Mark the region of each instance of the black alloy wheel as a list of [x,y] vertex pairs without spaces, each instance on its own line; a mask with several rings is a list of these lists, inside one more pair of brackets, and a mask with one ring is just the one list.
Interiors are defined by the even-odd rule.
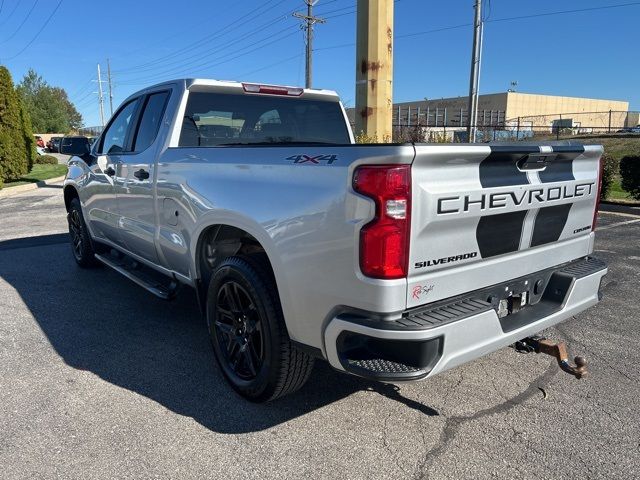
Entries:
[[229,256],[219,264],[212,275],[207,292],[207,322],[216,360],[224,377],[234,390],[247,399],[254,402],[270,401],[299,389],[308,380],[315,359],[297,348],[291,342],[284,319],[274,276],[265,254]]
[[72,250],[77,262],[82,258],[82,244],[83,240],[82,229],[82,225],[80,215],[76,209],[72,209],[69,213],[69,219],[68,217],[70,236],[71,236]]
[[226,366],[239,378],[243,380],[250,380],[255,379],[264,362],[265,354],[265,344],[263,332],[263,320],[250,295],[240,284],[232,280],[228,280],[222,284],[218,291],[215,308],[215,325],[216,339],[226,362]]
[[[94,244],[91,239],[87,228],[83,218],[80,202],[77,198],[73,198],[70,203],[67,217],[69,229],[72,251],[74,258],[78,265],[84,268],[89,268],[99,266],[99,262],[95,259],[96,247],[98,247],[104,247],[100,244]],[[104,250],[101,248],[100,251]]]

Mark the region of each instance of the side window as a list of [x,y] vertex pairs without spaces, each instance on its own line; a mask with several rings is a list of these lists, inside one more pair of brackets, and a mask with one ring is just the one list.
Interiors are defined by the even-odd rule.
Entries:
[[164,112],[167,101],[170,93],[165,91],[149,95],[146,101],[144,109],[136,137],[134,147],[134,152],[139,152],[144,150],[150,146],[156,138]]
[[116,116],[103,135],[102,145],[99,151],[104,154],[115,154],[124,152],[126,148],[125,144],[128,132],[132,122],[139,99],[135,99],[123,107]]

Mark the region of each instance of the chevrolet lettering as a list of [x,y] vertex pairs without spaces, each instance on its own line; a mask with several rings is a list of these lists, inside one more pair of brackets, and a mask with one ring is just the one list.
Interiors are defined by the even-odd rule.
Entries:
[[505,192],[483,193],[476,197],[472,195],[442,197],[438,199],[437,213],[440,215],[467,212],[471,209],[487,210],[546,204],[555,201],[591,196],[595,190],[595,182],[589,182],[566,186],[542,187]]

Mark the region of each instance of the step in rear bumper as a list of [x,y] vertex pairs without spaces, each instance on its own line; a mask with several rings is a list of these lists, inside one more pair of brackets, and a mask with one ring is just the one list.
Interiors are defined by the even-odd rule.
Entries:
[[[386,381],[416,380],[434,375],[485,355],[559,323],[598,303],[600,296],[600,283],[607,270],[606,263],[591,257],[534,275],[547,274],[546,286],[543,300],[501,320],[493,307],[482,298],[489,289],[478,291],[476,297],[457,298],[448,303],[439,302],[436,307],[410,311],[397,320],[374,320],[347,314],[338,315],[329,322],[324,333],[326,357],[333,367],[359,376]],[[521,279],[499,285],[507,285]]]

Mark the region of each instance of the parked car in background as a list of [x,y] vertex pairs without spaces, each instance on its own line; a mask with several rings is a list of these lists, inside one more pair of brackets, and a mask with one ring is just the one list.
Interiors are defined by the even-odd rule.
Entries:
[[617,131],[617,133],[629,133],[640,134],[640,125],[638,125],[634,127],[626,127]]
[[50,152],[57,153],[59,152],[60,142],[62,138],[63,137],[52,137],[47,143],[47,150]]

